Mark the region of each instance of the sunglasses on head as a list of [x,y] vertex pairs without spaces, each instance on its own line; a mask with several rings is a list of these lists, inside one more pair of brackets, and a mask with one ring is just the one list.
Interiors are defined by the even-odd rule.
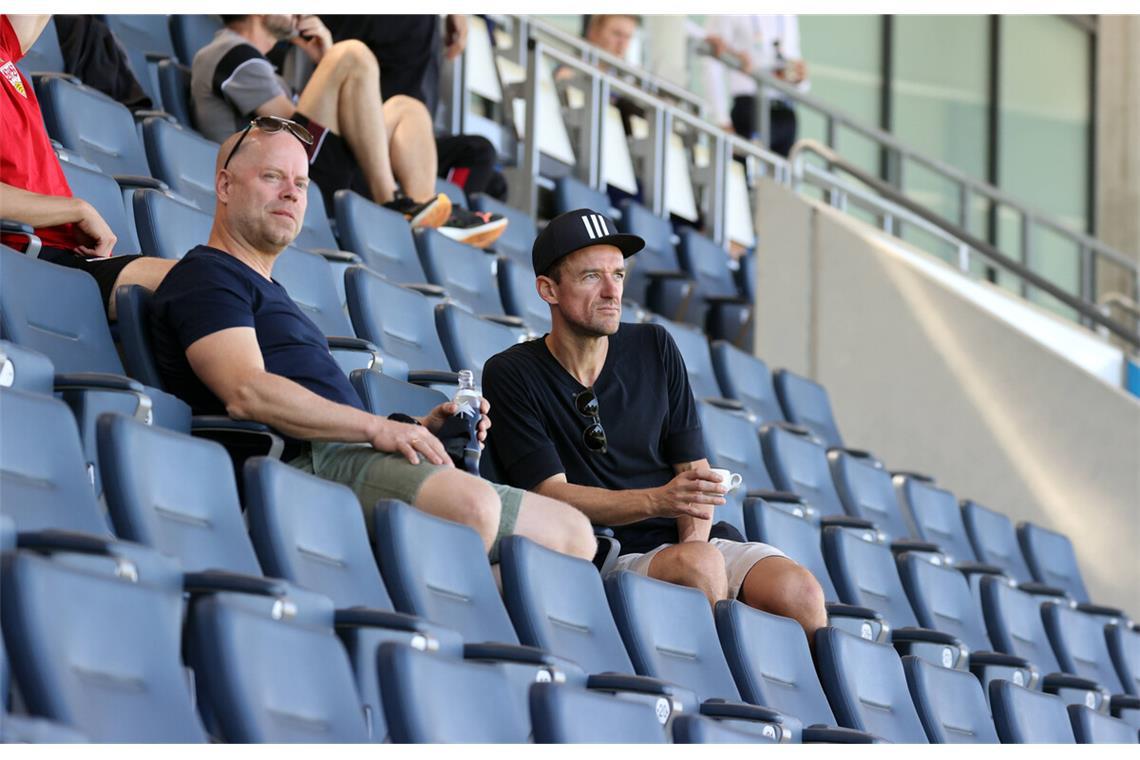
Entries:
[[245,128],[224,162],[223,169],[227,169],[230,162],[251,130],[255,127],[267,134],[271,134],[286,130],[300,141],[306,145],[312,145],[314,141],[312,135],[306,128],[291,120],[275,116],[261,116],[253,119]]
[[576,411],[584,417],[591,419],[592,423],[583,430],[582,435],[583,444],[593,453],[607,453],[607,437],[599,417],[599,405],[595,394],[592,388],[588,388],[576,394],[573,398]]

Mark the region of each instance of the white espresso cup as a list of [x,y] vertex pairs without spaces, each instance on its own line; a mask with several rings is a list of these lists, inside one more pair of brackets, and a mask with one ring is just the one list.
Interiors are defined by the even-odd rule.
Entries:
[[734,473],[727,469],[719,468],[711,468],[711,471],[720,478],[722,484],[726,486],[727,490],[730,492],[736,489],[742,485],[743,479],[739,473]]

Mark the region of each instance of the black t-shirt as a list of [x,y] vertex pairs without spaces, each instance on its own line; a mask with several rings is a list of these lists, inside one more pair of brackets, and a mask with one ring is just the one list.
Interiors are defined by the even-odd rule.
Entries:
[[228,253],[206,246],[198,246],[186,254],[169,272],[153,296],[151,329],[153,348],[160,375],[167,390],[187,402],[195,414],[226,414],[224,404],[197,377],[186,358],[185,349],[201,338],[229,327],[254,327],[267,372],[286,377],[328,400],[363,409],[361,402],[329,350],[326,336],[297,306],[278,282],[268,280]]
[[[542,338],[514,346],[488,360],[483,371],[483,391],[490,404],[491,427],[489,438],[498,471],[508,484],[528,490],[553,475],[564,473],[571,484],[616,490],[659,487],[675,477],[673,465],[705,458],[699,418],[681,355],[671,337],[657,324],[623,324],[610,339],[605,364],[593,388],[599,403],[599,417],[607,438],[607,453],[593,453],[583,444],[582,433],[593,421],[578,412],[573,397],[585,388],[557,362]],[[651,518],[634,524],[613,527],[624,553],[642,552],[679,540],[675,518]]]
[[384,101],[395,95],[407,95],[423,102],[433,114],[438,98],[438,59],[441,54],[440,31],[440,17],[433,14],[403,15],[322,15],[321,19],[337,42],[348,39],[359,39],[374,53],[380,66],[381,92]]

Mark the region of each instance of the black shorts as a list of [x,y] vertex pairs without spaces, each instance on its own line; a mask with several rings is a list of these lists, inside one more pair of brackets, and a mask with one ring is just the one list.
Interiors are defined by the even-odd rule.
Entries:
[[40,250],[38,258],[59,265],[82,270],[91,275],[96,280],[100,291],[105,310],[111,299],[116,281],[124,268],[135,260],[142,257],[138,255],[125,255],[106,258],[88,258],[71,250],[49,247],[45,247]]
[[330,216],[336,212],[333,203],[334,193],[340,189],[352,189],[369,198],[371,196],[351,149],[341,136],[298,111],[293,115],[293,120],[304,127],[312,134],[314,142],[311,146],[306,146],[310,164],[310,180],[318,185],[324,199],[327,212]]

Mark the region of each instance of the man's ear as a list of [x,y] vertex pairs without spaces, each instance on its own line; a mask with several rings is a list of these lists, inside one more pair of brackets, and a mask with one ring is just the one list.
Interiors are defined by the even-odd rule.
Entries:
[[217,173],[215,180],[215,189],[218,201],[224,205],[228,199],[228,193],[232,183],[232,176],[226,168]]
[[552,279],[544,275],[539,275],[536,280],[536,288],[539,295],[545,302],[551,305],[558,305],[557,284]]

